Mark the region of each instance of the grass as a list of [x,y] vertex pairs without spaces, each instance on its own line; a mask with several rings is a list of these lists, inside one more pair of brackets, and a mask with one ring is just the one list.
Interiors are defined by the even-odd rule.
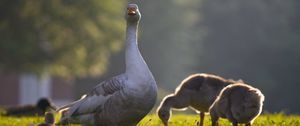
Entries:
[[[254,121],[253,126],[300,126],[300,115],[286,115],[282,113],[278,113],[276,114],[265,114],[260,116]],[[199,117],[196,115],[190,115],[178,114],[180,115],[176,115],[172,116],[169,122],[169,125],[172,126],[196,126],[199,122]],[[163,126],[162,124],[156,115],[149,115],[140,122],[139,126]],[[220,126],[231,126],[230,122],[225,119],[220,119],[219,122]],[[209,126],[211,125],[210,118],[208,115],[206,115],[204,124],[205,126]]]
[[[282,113],[278,113],[276,114],[265,114],[258,117],[255,121],[253,125],[254,126],[300,126],[300,116],[298,115],[286,115]],[[45,120],[41,117],[21,117],[23,118],[12,117],[0,116],[0,126],[29,126],[31,125],[40,123],[44,121]],[[200,118],[196,115],[188,114],[175,114],[177,115],[173,115],[169,123],[169,126],[196,126]],[[156,115],[151,114],[147,116],[137,125],[140,126],[163,126],[161,122]],[[223,119],[222,118],[219,122],[220,126],[231,126],[231,125],[227,120]],[[209,115],[205,117],[205,123],[204,121],[205,126],[210,126],[211,124]]]

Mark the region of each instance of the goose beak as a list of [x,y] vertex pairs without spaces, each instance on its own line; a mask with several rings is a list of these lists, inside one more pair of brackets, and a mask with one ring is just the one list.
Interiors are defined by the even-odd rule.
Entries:
[[132,16],[136,15],[136,9],[134,8],[128,8],[127,11],[128,15]]

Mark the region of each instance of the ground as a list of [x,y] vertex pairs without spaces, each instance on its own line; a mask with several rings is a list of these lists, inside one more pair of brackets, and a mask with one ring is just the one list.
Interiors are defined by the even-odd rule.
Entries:
[[[257,118],[254,123],[253,126],[300,126],[300,115],[287,115],[282,113],[278,113],[276,114],[264,114]],[[45,120],[41,117],[26,117],[22,118],[12,117],[0,116],[0,126],[29,126],[35,124],[37,124],[44,121]],[[196,126],[197,122],[198,124],[199,118],[197,115],[193,114],[175,114],[177,115],[173,115],[170,121],[169,126]],[[156,115],[152,114],[150,114],[141,121],[138,126],[163,126],[162,124]],[[221,119],[220,122],[220,126],[231,126],[229,122],[225,119]],[[210,126],[210,117],[207,115],[205,118],[205,123],[203,123],[207,126]],[[59,118],[58,115],[57,118]]]
[[[253,126],[300,126],[300,115],[286,115],[282,113],[278,113],[276,114],[265,114],[258,117],[253,124]],[[172,116],[170,121],[169,122],[169,126],[196,126],[199,120],[199,117],[196,115],[192,115],[178,114]],[[140,126],[163,126],[162,124],[156,115],[150,115],[145,118],[142,121],[139,125]],[[227,120],[223,119],[222,118],[219,122],[220,126],[231,126],[231,125]],[[206,115],[204,124],[205,126],[209,126],[211,125],[210,118],[208,115]]]

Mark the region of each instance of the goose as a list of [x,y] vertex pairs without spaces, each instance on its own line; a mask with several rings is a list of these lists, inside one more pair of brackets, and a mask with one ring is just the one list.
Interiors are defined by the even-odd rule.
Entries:
[[210,109],[211,120],[212,122],[212,126],[217,126],[218,124],[217,122],[220,117],[222,118],[226,118],[231,122],[233,126],[238,126],[238,123],[243,123],[247,126],[251,126],[252,122],[261,114],[264,98],[264,96],[259,89],[253,87],[249,85],[240,83],[236,83],[228,86],[223,89],[222,90],[220,94],[213,104]]
[[128,4],[126,13],[125,17],[127,22],[126,35],[125,64],[126,68],[125,72],[102,82],[95,87],[89,92],[80,99],[74,102],[60,108],[58,111],[63,111],[64,109],[64,114],[58,124],[77,123],[90,126],[98,125],[96,126],[136,126],[140,120],[144,118],[150,111],[153,107],[156,101],[157,93],[157,88],[155,80],[152,74],[144,60],[138,48],[137,37],[137,32],[138,26],[141,16],[137,4]]
[[41,98],[37,101],[36,105],[29,105],[21,106],[17,106],[6,108],[6,116],[44,116],[45,112],[49,109],[57,110],[56,109],[56,108],[51,102],[48,98]]
[[38,126],[56,126],[54,125],[55,121],[55,118],[53,113],[47,112],[46,111],[45,118],[45,122],[37,125]]
[[172,114],[170,110],[171,108],[184,110],[185,108],[190,107],[196,111],[199,112],[200,110],[200,121],[199,126],[203,126],[203,122],[204,118],[206,112],[208,112],[209,108],[216,98],[222,89],[226,86],[233,83],[234,83],[238,82],[230,79],[225,79],[219,76],[211,74],[201,73],[197,73],[199,74],[193,74],[188,77],[182,81],[180,85],[176,88],[176,90],[174,94],[170,94],[166,96],[165,97],[160,104],[160,105],[157,110],[157,113],[159,117],[165,126],[168,126],[168,121],[171,115]]

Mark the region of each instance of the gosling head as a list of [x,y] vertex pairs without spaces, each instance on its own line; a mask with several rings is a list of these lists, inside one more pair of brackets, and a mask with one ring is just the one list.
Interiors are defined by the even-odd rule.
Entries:
[[164,126],[168,126],[168,122],[170,118],[171,114],[171,111],[163,109],[159,109],[157,112],[158,115],[162,122],[163,122]]
[[134,23],[139,21],[141,17],[141,15],[139,11],[138,6],[135,4],[128,4],[126,14],[125,16],[127,21],[129,22],[127,23]]
[[46,98],[43,98],[39,99],[36,105],[36,106],[44,111],[45,111],[50,108],[51,109],[56,110],[56,107],[55,106],[51,104],[50,100]]

